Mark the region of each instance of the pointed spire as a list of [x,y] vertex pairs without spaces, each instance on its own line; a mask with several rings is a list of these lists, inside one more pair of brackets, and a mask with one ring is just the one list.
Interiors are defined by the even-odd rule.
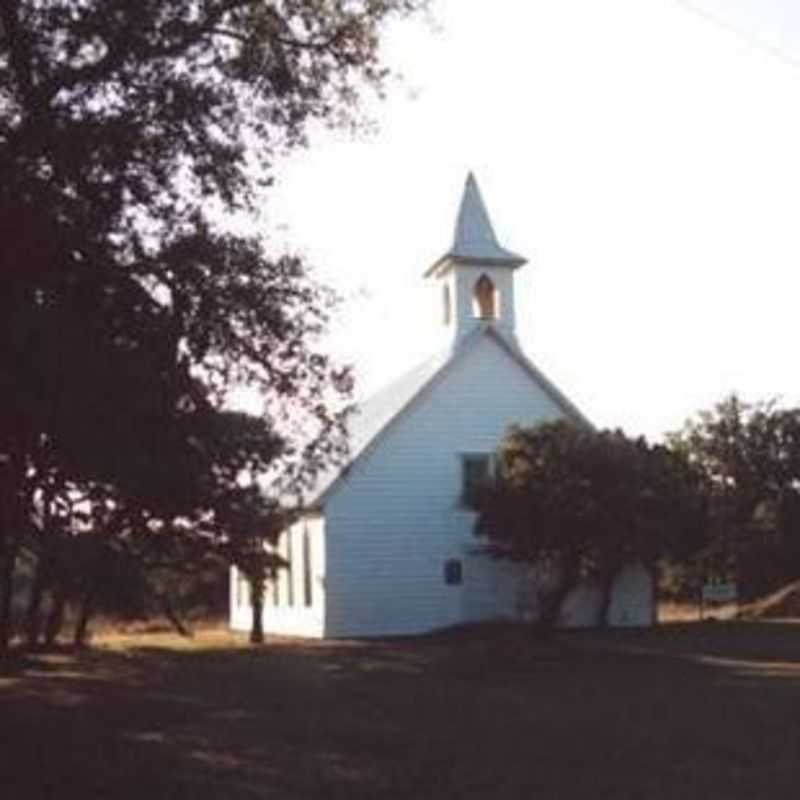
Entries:
[[485,263],[499,266],[518,267],[525,263],[525,259],[501,246],[496,237],[476,180],[471,171],[467,178],[457,218],[453,246],[426,274],[431,274],[444,260],[453,259],[463,262]]

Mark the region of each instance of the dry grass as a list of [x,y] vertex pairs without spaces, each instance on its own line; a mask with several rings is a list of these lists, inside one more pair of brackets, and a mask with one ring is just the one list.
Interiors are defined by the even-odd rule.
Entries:
[[[701,620],[701,608],[699,602],[671,602],[667,601],[659,603],[658,612],[658,618],[661,623],[692,622],[697,622]],[[724,604],[706,604],[702,610],[702,620],[732,620],[738,618],[741,611],[740,605],[735,603],[726,603]]]
[[226,631],[205,631],[189,642],[168,634],[109,636],[89,653],[24,656],[0,669],[0,797],[16,800],[31,798],[82,798],[228,800],[251,798],[549,798],[644,798],[659,800],[796,798],[800,734],[800,624],[710,623],[668,626],[651,632],[569,633],[550,643],[534,643],[525,631],[501,629],[445,638],[377,643],[307,643],[282,640],[256,650]]
[[[702,610],[703,619],[730,620],[736,619],[751,620],[781,620],[789,622],[800,619],[800,581],[793,581],[752,602],[742,603],[707,604]],[[662,601],[659,605],[658,617],[661,622],[690,622],[699,621],[701,617],[701,607],[699,602],[678,602]]]

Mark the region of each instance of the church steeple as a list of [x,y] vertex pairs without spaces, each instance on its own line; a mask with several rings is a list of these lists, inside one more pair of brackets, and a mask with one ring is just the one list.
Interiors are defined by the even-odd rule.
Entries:
[[493,324],[513,337],[515,324],[513,288],[513,271],[527,262],[524,258],[506,249],[499,244],[475,177],[470,172],[467,178],[456,221],[454,240],[449,250],[426,271],[425,277],[432,277],[441,282],[445,325],[452,329],[455,339],[459,338],[481,324]]
[[470,172],[467,178],[457,218],[453,245],[447,255],[451,257],[470,261],[487,262],[515,267],[525,264],[525,259],[507,250],[499,245],[478,185],[474,175]]

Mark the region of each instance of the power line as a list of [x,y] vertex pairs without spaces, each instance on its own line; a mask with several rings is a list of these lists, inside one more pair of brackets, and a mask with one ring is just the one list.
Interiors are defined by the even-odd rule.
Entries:
[[675,4],[684,10],[721,29],[736,36],[753,48],[767,53],[772,56],[795,68],[800,68],[800,58],[796,58],[790,55],[784,50],[774,45],[760,37],[731,23],[711,12],[696,5],[689,0],[672,0]]

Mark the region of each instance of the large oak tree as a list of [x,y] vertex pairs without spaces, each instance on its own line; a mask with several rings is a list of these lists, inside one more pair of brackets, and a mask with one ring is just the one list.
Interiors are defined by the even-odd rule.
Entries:
[[686,422],[682,430],[669,437],[670,446],[687,457],[704,474],[708,495],[709,521],[709,544],[687,574],[697,573],[693,583],[711,578],[739,580],[745,596],[773,589],[783,581],[796,579],[800,571],[800,409],[783,407],[774,401],[747,403],[734,394],[725,398],[712,409],[700,412]]
[[654,571],[657,561],[665,555],[687,552],[701,544],[703,516],[702,478],[681,455],[659,445],[651,445],[643,438],[630,438],[620,431],[597,431],[559,420],[528,428],[513,428],[497,452],[497,480],[483,491],[475,532],[482,537],[482,548],[492,556],[533,564],[548,580],[538,588],[543,589],[539,625],[547,630],[557,623],[566,597],[584,579],[596,580],[602,590],[598,622],[605,625],[615,578],[625,566],[637,562]]
[[[274,160],[290,148],[305,145],[309,123],[348,124],[358,122],[356,99],[366,86],[380,90],[385,76],[378,49],[381,28],[391,15],[415,10],[416,0],[2,0],[0,14],[0,648],[9,640],[10,580],[20,546],[35,533],[46,475],[58,472],[64,485],[103,487],[126,512],[123,528],[162,532],[187,519],[221,529],[229,546],[234,530],[252,532],[255,492],[242,490],[242,473],[270,473],[296,493],[342,449],[342,417],[336,399],[348,390],[349,377],[320,350],[316,339],[326,324],[330,297],[309,276],[303,260],[269,251],[262,238],[230,233],[229,216],[253,212],[270,182]],[[266,397],[264,418],[256,423],[220,411],[229,388],[245,383]]]

